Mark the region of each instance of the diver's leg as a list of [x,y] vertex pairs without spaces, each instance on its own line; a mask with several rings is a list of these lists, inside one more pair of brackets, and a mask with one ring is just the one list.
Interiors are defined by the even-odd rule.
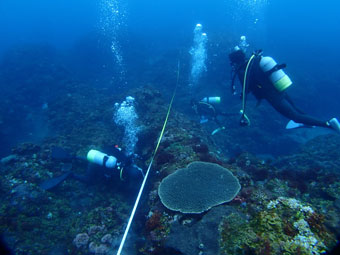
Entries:
[[301,114],[305,114],[305,112],[304,112],[299,108],[296,106],[294,102],[291,98],[286,92],[284,95],[284,96],[288,103],[290,103],[290,104],[297,112]]
[[85,175],[81,175],[73,173],[72,176],[75,179],[84,183],[88,184],[92,184],[98,181],[98,176],[101,172],[101,171],[100,167],[97,167],[96,165],[89,163],[87,167],[87,170]]
[[315,126],[326,127],[330,128],[330,127],[327,121],[318,120],[318,119],[312,117],[305,114],[302,114],[296,110],[286,98],[285,96],[273,96],[269,98],[267,98],[267,100],[274,108],[276,110],[281,114],[286,117],[298,123],[301,123],[308,126]]
[[81,175],[73,173],[72,174],[72,178],[81,182],[88,184],[90,183],[90,177],[89,179],[87,175]]
[[219,127],[223,127],[223,126],[219,120],[218,119],[216,115],[215,117],[214,115],[213,120],[218,126]]

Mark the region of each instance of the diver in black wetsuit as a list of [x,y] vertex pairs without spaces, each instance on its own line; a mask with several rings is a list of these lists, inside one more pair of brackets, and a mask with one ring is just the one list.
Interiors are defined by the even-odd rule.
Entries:
[[56,160],[60,160],[65,162],[75,160],[87,161],[88,165],[86,173],[82,175],[69,171],[60,176],[47,180],[40,184],[40,187],[45,190],[49,190],[57,186],[69,177],[87,184],[94,184],[99,183],[102,181],[110,181],[113,179],[142,179],[144,175],[142,170],[134,164],[132,156],[126,156],[122,149],[117,146],[111,146],[100,151],[91,149],[88,153],[86,157],[75,156],[63,149],[58,147],[53,148],[51,157]]
[[205,123],[209,121],[212,121],[216,123],[218,127],[211,133],[213,135],[220,131],[225,129],[218,117],[219,116],[229,117],[237,115],[238,114],[224,112],[217,109],[216,106],[220,103],[221,99],[220,97],[206,97],[201,100],[196,100],[192,99],[191,102],[191,106],[194,111],[200,118],[200,122],[201,124]]
[[233,51],[228,55],[234,72],[232,79],[232,89],[235,93],[235,87],[234,82],[236,77],[238,77],[242,85],[243,108],[242,111],[241,125],[249,125],[249,120],[245,113],[245,107],[246,95],[250,92],[259,100],[266,99],[273,107],[277,111],[284,116],[292,120],[288,123],[287,128],[293,128],[305,126],[311,127],[316,126],[334,129],[335,131],[340,132],[340,123],[335,117],[327,121],[319,120],[303,113],[302,111],[297,108],[287,93],[286,90],[292,83],[288,76],[282,70],[286,65],[279,65],[270,57],[263,57],[260,51],[255,52],[250,59],[246,59],[246,56],[243,50],[236,46]]

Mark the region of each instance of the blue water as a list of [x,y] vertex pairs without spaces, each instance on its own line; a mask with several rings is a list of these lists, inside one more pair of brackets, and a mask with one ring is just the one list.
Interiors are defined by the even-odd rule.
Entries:
[[[10,98],[7,93],[14,93],[16,86],[25,83],[34,68],[35,56],[39,58],[46,54],[47,62],[60,63],[81,81],[95,80],[99,83],[125,89],[149,82],[155,82],[156,77],[163,77],[164,91],[169,91],[169,85],[173,83],[173,71],[179,58],[184,66],[181,78],[182,86],[186,86],[189,76],[190,57],[188,53],[192,45],[193,29],[197,23],[201,23],[208,35],[207,52],[207,71],[201,83],[203,93],[222,93],[221,84],[228,84],[230,69],[227,57],[228,53],[238,42],[241,35],[246,35],[251,49],[263,49],[265,54],[274,57],[279,63],[287,63],[287,72],[295,84],[292,90],[294,99],[299,101],[300,106],[316,116],[325,119],[335,116],[340,116],[339,103],[340,88],[339,57],[338,46],[340,42],[340,18],[337,12],[340,6],[336,0],[323,1],[261,0],[186,1],[174,0],[159,1],[153,0],[140,1],[136,0],[125,1],[109,0],[96,1],[90,0],[57,1],[47,0],[0,0],[0,38],[1,87],[3,98]],[[27,136],[17,137],[9,129],[21,120],[20,116],[7,122],[6,114],[12,110],[7,105],[2,106],[1,140],[6,140],[6,147],[12,146],[16,141],[28,139]],[[13,59],[13,51],[30,47],[41,50],[38,54],[27,55],[24,59]],[[43,105],[50,98],[37,95],[36,107]],[[166,60],[168,66],[163,69],[155,67],[160,59]],[[22,125],[22,129],[32,133],[32,124]],[[18,74],[12,66],[22,66],[23,71]],[[18,112],[24,99],[19,103],[13,102]],[[32,103],[33,94],[26,102]],[[35,129],[43,128],[39,124]]]

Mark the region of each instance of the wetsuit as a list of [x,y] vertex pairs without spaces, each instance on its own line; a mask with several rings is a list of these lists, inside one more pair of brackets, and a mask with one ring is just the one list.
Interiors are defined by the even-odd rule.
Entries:
[[[291,99],[288,95],[286,91],[281,92],[276,89],[269,79],[269,77],[262,71],[260,67],[260,63],[261,57],[259,56],[254,58],[251,68],[249,71],[247,85],[246,93],[250,92],[259,100],[266,99],[273,107],[277,111],[281,114],[289,119],[293,120],[295,122],[304,124],[308,126],[312,126],[329,127],[326,121],[322,121],[314,118],[305,114],[300,110],[296,107]],[[245,69],[247,62],[240,69],[242,70],[238,72],[238,77],[242,85],[243,83]]]
[[85,175],[80,175],[73,173],[72,177],[78,180],[88,184],[95,184],[101,181],[99,180],[106,181],[112,181],[112,179],[119,180],[121,177],[129,181],[136,179],[142,179],[143,175],[141,171],[137,166],[132,163],[132,157],[128,157],[119,149],[112,146],[103,149],[102,152],[115,157],[119,163],[119,167],[117,163],[116,168],[110,168],[92,163],[88,163],[87,171]]
[[[135,165],[132,160],[132,157],[128,157],[119,149],[113,146],[101,150],[108,155],[113,156],[117,159],[117,163],[115,168],[110,168],[92,163],[88,163],[87,170],[85,174],[77,174],[72,171],[71,170],[67,172],[60,176],[49,179],[40,184],[40,187],[45,190],[49,190],[56,187],[68,178],[72,178],[80,181],[87,184],[96,184],[106,182],[110,183],[111,182],[123,178],[128,181],[123,183],[123,187],[128,187],[131,182],[131,186],[132,185],[137,182],[139,182],[143,179],[143,175],[142,170]],[[75,156],[60,148],[54,148],[51,157],[57,160],[70,161],[77,159],[83,161],[87,161],[87,158]],[[115,181],[116,185],[121,182],[116,182]]]

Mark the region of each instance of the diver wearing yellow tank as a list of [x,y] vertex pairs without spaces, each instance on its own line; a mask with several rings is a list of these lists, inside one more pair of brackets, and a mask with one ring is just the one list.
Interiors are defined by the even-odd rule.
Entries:
[[274,109],[284,116],[291,120],[288,124],[286,128],[293,128],[305,126],[319,126],[333,129],[338,132],[340,132],[340,123],[335,117],[327,121],[317,119],[308,115],[307,115],[297,108],[285,90],[292,85],[292,82],[288,76],[282,69],[287,65],[283,64],[279,65],[272,57],[262,56],[262,52],[260,51],[255,52],[249,59],[246,58],[245,51],[237,46],[233,50],[229,55],[229,57],[234,74],[232,84],[233,91],[235,91],[234,81],[237,76],[243,86],[242,92],[243,104],[241,123],[243,125],[248,125],[251,123],[245,113],[245,109],[246,95],[250,92],[259,100],[266,99],[271,104]]

